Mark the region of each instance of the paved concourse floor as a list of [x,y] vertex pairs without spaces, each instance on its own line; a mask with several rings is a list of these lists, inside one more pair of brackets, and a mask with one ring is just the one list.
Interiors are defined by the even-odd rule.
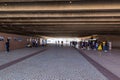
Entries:
[[40,47],[36,48],[35,47],[33,48],[27,48],[21,49],[13,50],[8,53],[5,52],[7,51],[4,51],[0,52],[0,65],[2,65],[10,62],[23,57],[31,54],[32,53],[38,52],[42,50],[43,48],[44,50],[44,47],[38,48]]
[[106,52],[102,51],[90,50],[82,50],[81,48],[81,51],[95,61],[101,65],[108,70],[113,73],[120,78],[120,61],[119,63],[120,59],[120,49],[115,49],[117,48],[113,49],[110,51]]
[[71,47],[58,47],[52,46],[54,47],[49,47],[48,49],[41,53],[28,58],[22,61],[8,67],[4,69],[0,70],[0,80],[109,80],[101,73],[91,64],[75,49]]

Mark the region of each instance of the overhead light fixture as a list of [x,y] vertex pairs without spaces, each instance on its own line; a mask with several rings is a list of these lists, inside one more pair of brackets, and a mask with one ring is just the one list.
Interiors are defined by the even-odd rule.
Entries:
[[70,0],[69,3],[72,3],[72,1]]
[[7,6],[9,4],[6,3],[3,5]]

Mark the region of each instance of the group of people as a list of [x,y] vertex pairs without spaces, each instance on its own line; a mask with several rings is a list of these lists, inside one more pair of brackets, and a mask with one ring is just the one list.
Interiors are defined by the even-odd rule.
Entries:
[[111,42],[105,41],[91,40],[87,41],[80,41],[79,46],[81,49],[86,49],[90,50],[90,49],[94,50],[103,51],[107,52],[108,51],[111,49]]
[[34,40],[34,38],[31,42],[27,43],[26,47],[38,47],[39,43],[38,45],[38,40]]
[[40,43],[40,41],[36,39],[32,39],[31,41],[27,43],[26,47],[33,47],[46,46],[47,45],[47,41],[46,40],[42,40]]
[[[111,50],[111,42],[105,41],[91,40],[87,40],[89,41],[82,41],[78,42],[76,41],[72,41],[70,42],[70,46],[76,47],[76,45],[79,45],[79,48],[84,49],[90,50],[90,49],[94,50],[103,51],[107,52],[107,51]],[[38,40],[32,40],[31,45],[30,43],[26,45],[28,46],[26,47],[38,47],[39,45]],[[6,49],[7,53],[8,51],[9,53],[10,41],[8,38],[5,44]],[[59,47],[59,45],[63,46],[63,41],[60,42],[59,40],[58,42],[56,42]],[[45,45],[45,41],[42,41],[42,45]]]
[[71,41],[70,44],[70,46],[76,47],[77,43],[77,41]]
[[63,46],[64,44],[64,42],[62,41],[57,41],[54,43],[58,46]]

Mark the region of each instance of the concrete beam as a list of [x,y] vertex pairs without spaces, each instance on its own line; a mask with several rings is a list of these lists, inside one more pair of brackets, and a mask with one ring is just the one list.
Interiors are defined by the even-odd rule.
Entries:
[[73,4],[62,4],[56,3],[58,4],[54,4],[50,3],[52,4],[46,4],[48,5],[44,4],[36,3],[37,4],[27,3],[26,4],[24,3],[25,4],[21,3],[12,4],[8,3],[10,4],[5,3],[1,3],[0,6],[0,11],[32,11],[47,10],[45,11],[49,10],[47,11],[52,10],[59,10],[57,11],[62,10],[101,10],[105,9],[103,10],[108,9],[120,9],[120,3],[116,2],[111,3],[113,4],[109,3],[93,3],[87,4],[89,3],[79,4],[81,3],[75,4],[77,3]]
[[108,23],[104,22],[71,22],[73,23],[69,22],[65,23],[67,22],[59,22],[61,23],[55,22],[56,23],[51,22],[45,23],[47,22],[42,22],[40,23],[1,23],[1,25],[22,25],[26,26],[27,25],[33,25],[33,26],[37,25],[35,26],[40,25],[45,25],[43,24],[50,25],[62,25],[60,24],[67,25],[65,24],[69,25],[72,24],[76,25],[85,24],[83,25],[94,24],[115,24],[119,25],[120,23],[120,22],[106,22]]
[[[0,0],[0,2],[40,2],[38,1],[42,2],[55,1],[71,1],[69,0]],[[79,1],[77,0],[72,0],[75,1]]]
[[44,17],[99,17],[97,16],[102,17],[112,16],[115,17],[120,17],[120,12],[115,12],[117,13],[113,12],[109,13],[110,12],[104,13],[106,12],[98,13],[100,12],[96,13],[87,13],[89,12],[83,13],[31,13],[33,12],[25,13],[27,12],[22,13],[16,12],[14,14],[14,10],[13,12],[9,12],[9,11],[5,13],[4,12],[2,13],[1,11],[0,16],[0,18],[8,18],[6,17],[10,18],[11,16],[11,18],[16,17],[38,17],[36,18],[41,17],[39,18]]
[[85,22],[90,21],[120,21],[120,18],[118,19],[113,18],[109,19],[91,19],[87,18],[89,19],[0,19],[0,23],[4,23],[5,22],[6,23],[13,22],[17,23],[15,22],[19,23],[18,22],[22,23],[23,21],[23,23],[26,22],[24,23],[31,22],[36,22],[34,23],[39,22],[44,22],[42,21],[46,22],[51,21],[49,22],[56,21],[56,22],[59,21],[57,22],[62,21],[87,21]]

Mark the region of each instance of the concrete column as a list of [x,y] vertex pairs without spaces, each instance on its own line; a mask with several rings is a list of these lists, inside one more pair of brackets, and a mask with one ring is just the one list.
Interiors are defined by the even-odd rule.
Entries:
[[99,35],[98,38],[99,36],[99,40],[104,41],[110,41],[112,45],[112,48],[120,48],[120,36],[114,35]]

